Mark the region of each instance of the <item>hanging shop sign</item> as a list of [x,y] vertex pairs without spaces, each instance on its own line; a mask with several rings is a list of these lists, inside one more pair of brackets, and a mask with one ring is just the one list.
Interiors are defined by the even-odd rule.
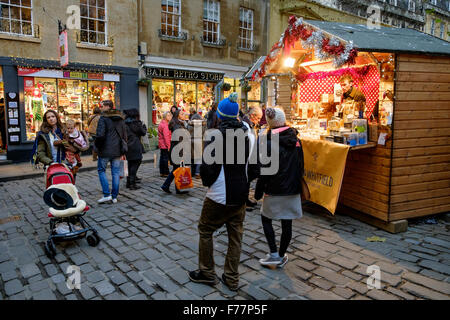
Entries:
[[188,80],[192,80],[214,82],[218,82],[222,81],[224,77],[224,73],[217,73],[198,71],[182,70],[162,68],[146,67],[146,76],[149,78],[162,78],[169,79]]
[[6,106],[7,124],[9,141],[9,145],[20,144],[20,138],[21,134],[19,114],[19,94],[15,92],[10,92],[6,94]]
[[60,33],[59,38],[59,45],[60,63],[61,67],[66,67],[69,63],[69,59],[68,40],[68,35],[67,31],[64,31]]

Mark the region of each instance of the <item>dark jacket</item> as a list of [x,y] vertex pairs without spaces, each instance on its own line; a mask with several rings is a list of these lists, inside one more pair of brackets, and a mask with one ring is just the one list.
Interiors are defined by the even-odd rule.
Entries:
[[128,145],[128,151],[126,155],[127,160],[142,160],[143,156],[142,155],[144,150],[143,146],[141,142],[141,138],[147,134],[147,130],[145,124],[138,120],[131,118],[127,118],[125,121],[127,131]]
[[[186,123],[185,122],[178,119],[179,110],[178,112],[178,109],[175,113],[174,117],[172,119],[169,124],[169,130],[170,130],[172,134],[172,138],[169,152],[170,156],[170,162],[173,164],[180,165],[179,161],[173,161],[176,160],[172,158],[172,152],[173,150],[178,144],[183,142],[183,138],[181,138],[177,140],[172,139],[176,138],[173,133],[177,130],[180,129],[186,130],[186,133],[189,134],[187,131]],[[179,156],[183,158],[184,155],[182,151],[180,151]]]
[[[225,164],[223,164],[224,170],[225,182],[222,188],[226,188],[226,206],[243,206],[248,198],[249,190],[248,183],[253,179],[257,177],[252,173],[255,165],[248,165],[248,171],[247,168],[247,164],[237,164],[238,155],[237,154],[237,143],[235,138],[234,145],[234,156],[235,154],[234,164],[226,164],[226,148],[227,144],[233,142],[226,140],[226,129],[239,130],[243,130],[247,132],[247,127],[241,122],[236,119],[228,119],[221,121],[219,128],[224,140],[223,149],[223,160]],[[213,164],[207,164],[203,161],[200,170],[202,181],[204,186],[210,187],[215,183],[219,176],[222,168],[222,164],[215,163]],[[249,140],[246,136],[245,143],[245,158],[248,162],[249,152]],[[205,143],[206,146],[210,143]]]
[[[36,148],[36,155],[35,164],[39,163],[43,163],[44,165],[48,165],[53,162],[54,162],[52,154],[51,144],[49,135],[50,133],[46,131],[39,131],[36,138],[37,145]],[[57,149],[57,162],[60,163],[65,160],[65,149],[61,146],[55,146]],[[63,135],[62,131],[58,128],[55,133],[61,141],[63,139]]]
[[[117,158],[122,156],[121,147],[121,142],[123,138],[127,142],[127,132],[126,127],[124,122],[124,118],[121,112],[117,110],[112,110],[103,113],[98,123],[96,135],[95,144],[97,148],[98,156],[101,158]],[[121,136],[117,133],[119,132]]]
[[207,129],[215,129],[219,128],[220,120],[217,116],[216,110],[210,110],[207,115]]
[[[188,129],[191,139],[191,160],[195,160],[195,146],[197,146],[197,149],[201,150],[202,152],[203,148],[203,139],[206,129],[206,122],[201,119],[196,119],[194,115],[193,119],[188,122]],[[200,131],[201,136],[197,137],[195,137],[195,127],[198,127],[197,126],[201,129],[201,133]]]
[[[275,175],[265,176],[261,175],[258,179],[255,190],[255,199],[261,199],[264,193],[271,195],[283,196],[284,195],[295,195],[301,193],[301,178],[303,177],[304,165],[303,153],[301,143],[297,136],[297,130],[286,126],[279,134],[279,162],[280,166],[278,171]],[[268,141],[267,146],[270,154],[272,140],[272,131],[268,131]]]

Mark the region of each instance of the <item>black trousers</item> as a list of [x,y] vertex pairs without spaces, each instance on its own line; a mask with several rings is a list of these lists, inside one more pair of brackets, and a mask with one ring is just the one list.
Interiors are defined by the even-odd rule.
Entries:
[[160,170],[160,174],[169,174],[170,172],[168,164],[169,158],[169,150],[165,149],[160,149],[160,159],[159,164]]
[[142,160],[128,160],[128,174],[130,179],[130,183],[132,184],[135,183],[136,179],[137,172],[142,162]]
[[[282,231],[280,244],[280,248],[279,253],[280,257],[283,257],[286,252],[291,240],[292,236],[292,220],[281,220]],[[261,214],[264,233],[268,242],[269,247],[271,253],[277,253],[277,246],[275,240],[275,233],[272,224],[272,220],[262,215]]]

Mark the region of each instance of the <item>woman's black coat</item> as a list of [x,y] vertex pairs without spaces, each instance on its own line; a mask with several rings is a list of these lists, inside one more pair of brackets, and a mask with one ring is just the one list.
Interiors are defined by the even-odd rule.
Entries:
[[147,130],[145,124],[138,120],[130,118],[127,118],[125,121],[127,131],[128,143],[128,151],[126,154],[127,160],[142,160],[143,156],[142,157],[143,151],[143,146],[141,142],[141,138],[147,134]]

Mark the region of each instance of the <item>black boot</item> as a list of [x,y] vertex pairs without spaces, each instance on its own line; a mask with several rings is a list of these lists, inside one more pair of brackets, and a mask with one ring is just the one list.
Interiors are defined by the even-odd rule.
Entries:
[[127,177],[126,188],[130,188],[130,177],[129,176]]
[[138,183],[141,183],[142,179],[136,176],[135,180],[137,184]]
[[141,187],[136,184],[136,178],[134,177],[130,177],[130,190],[137,190],[141,188]]

